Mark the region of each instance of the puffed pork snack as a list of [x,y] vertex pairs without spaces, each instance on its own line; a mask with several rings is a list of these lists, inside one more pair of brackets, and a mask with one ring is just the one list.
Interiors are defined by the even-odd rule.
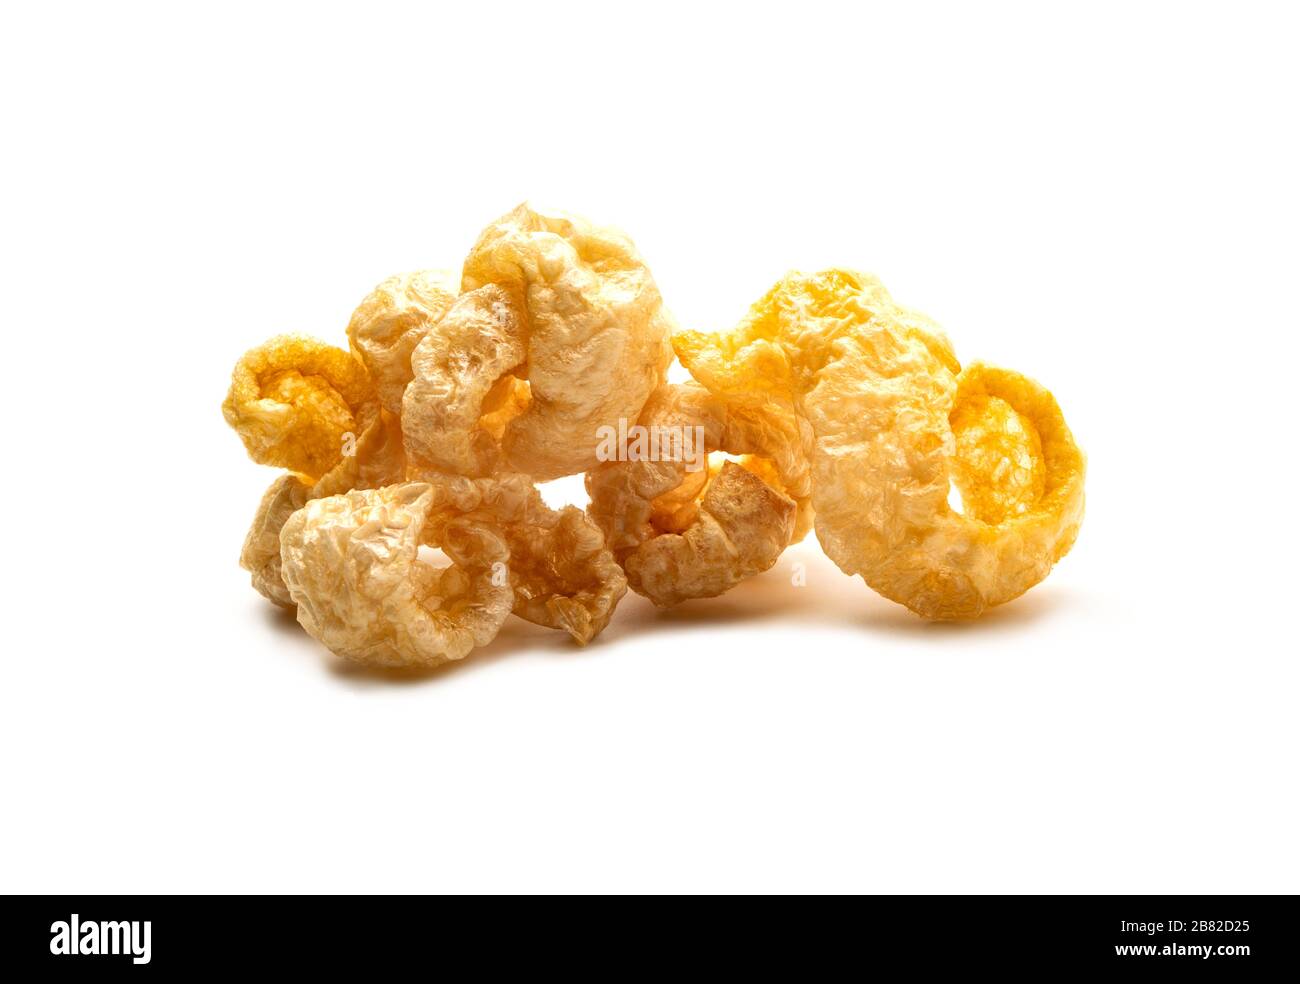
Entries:
[[[876,278],[845,269],[789,274],[754,305],[738,327],[724,334],[678,333],[673,342],[681,362],[709,391],[803,416],[813,428],[813,505],[817,535],[826,553],[847,573],[859,574],[875,591],[930,619],[973,618],[1037,585],[1074,543],[1083,517],[1085,461],[1053,396],[1040,385],[1014,371],[975,364],[962,371],[946,338],[928,318],[898,306]],[[951,509],[948,493],[954,484],[963,497],[964,512]]]
[[[432,268],[389,277],[367,294],[346,324],[347,349],[301,335],[278,335],[238,359],[222,411],[253,460],[282,470],[260,502],[239,557],[257,592],[293,612],[305,630],[339,656],[369,666],[427,669],[455,661],[492,642],[511,613],[587,644],[607,626],[629,586],[661,608],[718,595],[767,570],[812,527],[829,558],[884,596],[929,619],[970,619],[1018,596],[1042,580],[1075,543],[1083,517],[1085,460],[1052,393],[1019,372],[974,362],[962,368],[946,335],[927,317],[897,304],[876,277],[847,269],[789,274],[772,287],[733,329],[717,333],[677,331],[645,262],[626,235],[576,217],[523,204],[485,227],[457,272]],[[589,507],[550,508],[536,483],[584,473]],[[648,452],[607,454],[606,442],[632,428],[652,437]],[[694,382],[666,383],[674,352]],[[421,554],[439,547],[450,564],[438,567]]]

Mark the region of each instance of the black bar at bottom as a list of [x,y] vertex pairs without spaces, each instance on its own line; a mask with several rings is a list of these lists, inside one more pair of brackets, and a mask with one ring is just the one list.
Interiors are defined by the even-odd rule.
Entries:
[[582,970],[614,975],[660,969],[667,973],[735,970],[748,964],[804,976],[845,964],[862,969],[905,967],[918,972],[1003,970],[1213,974],[1217,976],[1292,975],[1300,965],[1293,897],[1172,896],[1158,897],[873,897],[853,900],[839,916],[802,919],[739,899],[724,917],[674,899],[662,915],[631,908],[619,917],[608,903],[599,920],[563,911],[555,901],[524,900],[526,911],[485,916],[472,900],[416,897],[38,897],[8,897],[0,937],[0,966],[51,976],[111,976],[261,970],[377,973],[426,967],[437,974],[466,959],[492,971],[517,966],[548,973]]

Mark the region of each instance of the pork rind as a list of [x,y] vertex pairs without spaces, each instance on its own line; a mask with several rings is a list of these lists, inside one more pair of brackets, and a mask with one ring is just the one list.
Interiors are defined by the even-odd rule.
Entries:
[[358,435],[366,425],[378,419],[379,408],[374,388],[364,367],[346,351],[305,336],[284,335],[275,338],[245,354],[236,365],[222,413],[241,438],[250,456],[259,463],[286,468],[316,481],[339,463],[347,446],[346,435]]
[[351,317],[347,331],[352,350],[365,366],[374,381],[382,406],[392,414],[401,414],[403,393],[412,377],[411,356],[418,344],[454,303],[459,291],[459,276],[450,270],[423,270],[390,277],[379,284],[361,303]]
[[628,586],[624,573],[606,546],[600,530],[582,510],[570,506],[558,511],[547,506],[527,475],[507,474],[481,479],[425,472],[422,476],[436,489],[441,501],[463,518],[495,529],[509,548],[508,574],[514,597],[513,613],[539,625],[566,631],[579,645],[585,645],[604,629]]
[[253,588],[275,604],[292,610],[295,606],[283,581],[280,568],[280,533],[290,516],[304,506],[310,495],[311,485],[295,474],[285,474],[276,479],[262,497],[240,554],[240,565],[251,574]]
[[[652,276],[630,240],[615,230],[596,227],[577,217],[535,209],[524,204],[487,227],[464,262],[461,287],[466,294],[494,283],[523,299],[526,349],[516,377],[528,383],[529,399],[526,409],[506,422],[500,440],[502,470],[526,473],[541,482],[595,467],[599,427],[635,420],[649,395],[662,382],[672,354],[669,341],[672,325]],[[408,403],[403,412],[408,415],[429,405]]]
[[[860,574],[872,588],[928,618],[975,618],[989,607],[1010,600],[1042,580],[1073,543],[1082,517],[1084,462],[1054,399],[1041,387],[1017,373],[975,365],[962,374],[948,342],[926,318],[898,307],[874,277],[833,269],[816,275],[790,274],[757,303],[736,331],[718,336],[685,333],[674,340],[680,359],[698,380],[735,400],[764,400],[805,417],[814,429],[813,499],[818,537],[827,554],[846,572]],[[971,505],[963,515],[948,506],[951,483]]]
[[[1051,393],[1016,372],[975,363],[963,370],[934,322],[895,303],[878,279],[845,269],[789,275],[757,302],[735,330],[718,335],[673,331],[654,280],[627,236],[524,204],[488,226],[470,251],[459,274],[424,270],[387,279],[367,296],[348,323],[349,352],[299,335],[278,337],[243,356],[222,409],[255,461],[286,469],[264,494],[240,557],[259,593],[293,610],[306,630],[344,658],[374,666],[431,667],[460,658],[491,640],[511,612],[586,644],[605,627],[629,585],[661,607],[718,594],[768,567],[812,526],[829,557],[884,595],[931,619],[972,618],[1041,581],[1074,543],[1084,512],[1084,460]],[[585,471],[590,510],[548,508],[534,483]],[[611,432],[623,438],[632,427],[656,436],[629,460],[607,460]],[[697,383],[666,385],[673,349]],[[452,565],[440,569],[420,560],[425,546],[441,546]]]
[[515,374],[521,370],[528,348],[523,299],[517,288],[491,284],[461,295],[442,318],[420,341],[409,359],[412,377],[403,400],[403,427],[407,450],[423,467],[477,478],[491,474],[500,462],[500,439],[512,420],[526,409],[531,392]]
[[[492,528],[514,557],[496,575],[513,589],[517,614],[531,621],[568,632],[579,644],[586,644],[604,628],[627,587],[624,573],[604,545],[599,529],[579,509],[552,510],[543,503],[530,478],[516,473],[473,479],[431,469],[427,460],[407,461],[399,418],[381,408],[360,367],[348,353],[310,340],[296,340],[292,348],[275,340],[241,360],[232,394],[247,387],[248,367],[269,363],[297,388],[316,395],[320,389],[297,381],[326,365],[332,378],[348,378],[350,362],[363,379],[347,390],[355,406],[350,417],[336,416],[359,430],[340,432],[332,463],[322,451],[313,458],[316,468],[329,468],[317,478],[295,472],[281,476],[264,495],[241,552],[241,565],[251,572],[254,588],[277,604],[293,609],[297,604],[283,578],[281,533],[290,517],[316,499],[401,483],[406,477],[427,478],[436,495],[438,515],[449,510]],[[453,437],[454,427],[432,432],[430,448],[471,450],[499,440],[506,423],[526,405],[528,392],[503,383],[518,383],[514,376],[488,383],[471,410],[458,416],[466,425]],[[437,339],[457,339],[467,345],[484,345],[482,317],[498,317],[508,291],[493,284],[469,295],[444,319],[446,332]],[[314,413],[323,401],[300,401],[293,413],[268,418],[310,433]],[[422,373],[415,387],[441,409],[458,403],[456,394],[426,392],[432,376],[417,356]],[[286,435],[276,435],[267,423],[260,432],[266,445],[287,444]],[[450,452],[433,454],[445,468]],[[522,309],[517,299],[508,301],[510,312]],[[478,443],[461,438],[476,434]],[[273,359],[262,351],[274,349]]]
[[[759,407],[735,407],[696,385],[667,385],[653,393],[637,424],[645,431],[676,435],[672,452],[634,460],[606,462],[586,475],[590,514],[605,533],[607,542],[625,568],[630,587],[664,607],[689,599],[717,596],[744,579],[771,567],[784,549],[795,537],[797,517],[811,492],[809,462],[811,431],[805,426],[787,434],[781,418],[772,418]],[[743,465],[728,461],[708,470],[700,466],[710,451],[746,456]],[[699,447],[683,446],[698,439]]]
[[[371,666],[428,668],[465,657],[470,651],[491,641],[510,612],[514,598],[508,580],[499,576],[510,550],[497,530],[458,514],[453,506],[429,484],[414,482],[314,499],[290,516],[281,533],[281,573],[304,630],[341,657]],[[440,546],[453,564],[440,570],[418,559],[421,544]]]
[[659,606],[668,607],[689,599],[719,596],[744,579],[770,568],[790,541],[794,528],[795,502],[737,464],[728,460],[707,486],[692,524],[681,534],[660,533],[629,554],[624,564],[630,586]]

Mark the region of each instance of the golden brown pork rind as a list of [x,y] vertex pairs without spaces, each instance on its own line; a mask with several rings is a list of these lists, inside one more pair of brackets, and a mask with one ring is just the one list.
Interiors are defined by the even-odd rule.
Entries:
[[[655,392],[647,403],[637,426],[699,441],[700,446],[638,460],[610,461],[587,473],[586,483],[591,502],[588,510],[627,572],[630,587],[664,607],[687,599],[718,596],[743,579],[770,568],[785,547],[795,539],[798,514],[806,515],[811,488],[808,455],[811,449],[811,430],[805,425],[787,430],[785,422],[796,418],[769,416],[758,406],[735,405],[695,385],[666,385]],[[746,456],[742,466],[729,462],[712,471],[702,468],[707,453],[720,452]]]
[[390,277],[379,284],[361,303],[351,317],[346,331],[352,350],[367,369],[375,384],[380,402],[385,409],[396,415],[401,414],[403,394],[412,377],[411,356],[418,344],[453,304],[459,291],[459,274],[446,270],[423,270]]
[[[880,593],[929,618],[971,618],[1024,592],[1043,578],[1074,542],[1082,516],[1084,461],[1052,396],[1040,386],[1014,372],[975,365],[962,374],[949,344],[928,319],[897,306],[875,277],[832,269],[815,275],[791,274],[760,299],[735,331],[714,336],[683,332],[673,342],[682,361],[699,381],[732,399],[766,402],[806,418],[814,432],[813,497],[818,537],[828,555],[846,572],[859,574]],[[969,515],[956,512],[947,505],[951,480],[971,503]]]
[[426,467],[452,474],[483,478],[496,470],[501,458],[500,439],[512,419],[527,408],[528,388],[516,389],[517,376],[526,357],[528,336],[522,297],[515,286],[488,285],[461,295],[415,348],[410,359],[412,377],[403,397],[403,430],[408,453]]
[[375,390],[364,367],[347,352],[307,336],[283,335],[247,352],[237,363],[223,408],[224,417],[240,436],[250,456],[259,463],[286,468],[315,482],[341,461],[348,444],[348,434],[354,437],[379,415]]
[[[430,480],[438,501],[489,524],[515,556],[498,574],[514,587],[516,613],[528,620],[566,631],[580,644],[586,644],[604,628],[627,587],[623,572],[605,546],[601,534],[580,509],[552,510],[545,506],[528,476],[504,473],[475,480],[431,469],[426,460],[407,461],[399,418],[380,408],[373,390],[351,379],[348,393],[355,406],[348,421],[360,433],[343,432],[332,463],[321,452],[313,460],[327,470],[316,480],[294,472],[280,477],[264,495],[241,552],[241,565],[251,572],[254,588],[275,603],[292,609],[296,604],[283,580],[280,533],[290,517],[315,499],[400,483],[408,476]],[[433,434],[430,443],[445,465],[450,449],[463,451],[498,440],[505,425],[527,403],[528,387],[515,388],[516,378],[506,375],[494,384],[490,378],[467,410],[434,416],[436,420],[460,419],[460,431],[447,428]],[[311,340],[296,340],[291,347],[273,340],[274,358],[258,350],[245,357],[236,373],[237,393],[247,388],[245,368],[271,362],[282,377],[292,380],[291,394],[304,389],[315,397],[322,388],[299,380],[328,365],[331,379],[350,379],[349,354]],[[501,312],[508,290],[492,285],[466,296],[447,317],[446,332],[436,337],[471,346],[484,344],[478,333],[483,318]],[[299,433],[312,433],[318,407],[330,410],[336,405],[320,398],[292,406],[294,413],[274,418]],[[433,374],[422,367],[414,388],[441,410],[459,399],[450,393],[428,393]],[[267,426],[261,432],[269,443],[290,443]],[[520,310],[518,299],[508,300],[510,312]]]
[[253,587],[267,599],[280,606],[291,609],[295,606],[283,582],[280,569],[280,533],[290,516],[305,504],[309,496],[311,486],[298,475],[288,473],[277,478],[262,497],[240,553],[240,565],[251,574]]
[[476,479],[426,472],[420,474],[459,515],[497,530],[510,550],[508,573],[514,594],[513,613],[536,624],[565,631],[580,645],[585,645],[605,628],[628,585],[624,573],[607,547],[599,529],[582,510],[570,506],[558,511],[547,506],[527,475],[506,474]]
[[[427,668],[463,658],[473,649],[491,641],[510,612],[513,596],[508,579],[502,576],[510,551],[496,529],[464,516],[429,484],[415,482],[314,499],[290,516],[281,532],[281,573],[303,628],[339,656],[369,666]],[[440,546],[453,564],[440,570],[418,559],[423,544]]]
[[709,481],[693,520],[683,533],[660,533],[629,554],[624,562],[629,585],[663,608],[686,600],[719,596],[742,580],[772,567],[794,534],[795,502],[734,462],[725,461],[717,475]]
[[618,231],[597,227],[576,217],[523,205],[494,222],[481,234],[464,263],[461,288],[466,293],[494,283],[523,297],[527,352],[517,378],[527,380],[530,398],[526,409],[505,424],[501,439],[502,470],[526,473],[541,482],[594,468],[600,427],[635,420],[650,393],[661,383],[672,356],[669,339],[673,327],[653,278],[630,240]]

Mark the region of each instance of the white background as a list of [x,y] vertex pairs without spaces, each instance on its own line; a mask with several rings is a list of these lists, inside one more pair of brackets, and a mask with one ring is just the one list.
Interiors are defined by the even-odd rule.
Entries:
[[[53,892],[444,891],[1296,892],[1298,852],[1294,366],[1297,354],[1297,23],[1282,5],[786,5],[305,5],[7,5],[1,23],[6,620],[0,679],[0,890]],[[973,625],[926,625],[830,566],[811,539],[726,597],[662,613],[629,595],[608,631],[586,651],[513,618],[496,643],[443,673],[400,680],[346,668],[253,592],[235,557],[270,470],[251,464],[218,412],[235,358],[273,333],[304,330],[340,344],[351,308],[388,273],[458,263],[483,225],[527,197],[629,231],[683,327],[724,328],[787,269],[842,265],[878,272],[899,300],[941,320],[961,355],[1019,368],[1053,388],[1090,459],[1087,518],[1077,546],[1043,585]],[[793,563],[808,564],[808,586],[790,586]]]

